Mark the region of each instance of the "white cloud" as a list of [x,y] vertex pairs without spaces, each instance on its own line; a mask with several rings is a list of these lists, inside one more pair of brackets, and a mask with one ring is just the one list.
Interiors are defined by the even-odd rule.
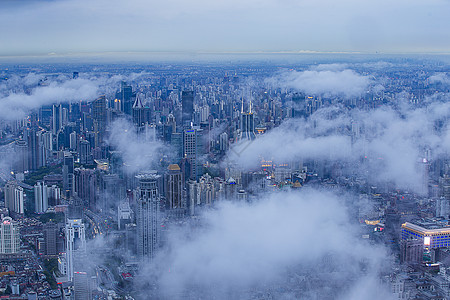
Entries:
[[[320,295],[322,287],[342,282],[345,285],[334,291],[338,295],[346,290],[345,282],[354,288],[366,280],[358,266],[362,263],[367,265],[368,274],[376,274],[378,265],[386,254],[385,249],[363,242],[356,227],[349,222],[344,202],[333,194],[311,190],[305,190],[301,192],[275,192],[262,197],[258,202],[252,204],[227,202],[219,204],[217,210],[206,212],[201,218],[202,222],[193,228],[172,229],[168,246],[158,258],[156,264],[143,271],[144,281],[153,275],[157,275],[162,295],[171,298],[182,298],[188,289],[199,295],[203,295],[207,298],[216,297],[221,300],[234,294],[239,295],[244,291],[263,289],[273,286],[289,287],[290,278],[295,278],[294,273],[299,275],[306,274],[309,280],[315,276],[325,276],[323,286],[315,286],[302,289],[292,285],[303,293]],[[331,262],[323,263],[328,258]]]
[[[267,81],[278,86],[289,88],[303,92],[310,95],[341,96],[347,97],[347,98],[360,96],[366,91],[370,84],[370,80],[367,76],[363,76],[350,69],[341,70],[341,65],[331,65],[323,66],[315,70],[309,70],[300,72],[294,71],[283,72],[278,76]],[[331,67],[331,70],[330,70],[325,67]]]

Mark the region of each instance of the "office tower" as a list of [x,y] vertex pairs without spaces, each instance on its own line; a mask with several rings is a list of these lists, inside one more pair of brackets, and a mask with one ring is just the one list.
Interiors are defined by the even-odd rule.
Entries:
[[106,97],[103,95],[98,98],[91,103],[92,105],[92,115],[94,128],[95,138],[95,142],[94,147],[99,147],[103,140],[106,129],[107,116],[106,113]]
[[63,125],[63,118],[62,105],[60,104],[56,105],[53,105],[52,110],[52,133],[55,135],[62,129]]
[[201,157],[203,154],[203,150],[202,129],[191,129],[189,130],[184,130],[183,135],[183,157],[187,159],[190,163],[190,167],[189,178],[196,180],[202,175],[202,168]]
[[74,157],[68,152],[67,151],[64,155],[63,166],[62,165],[63,181],[63,192],[66,197],[68,197],[72,196],[73,192],[74,184]]
[[146,113],[145,108],[142,103],[140,96],[137,93],[136,98],[136,99],[132,107],[132,113],[133,123],[138,127],[142,126],[147,122],[146,117]]
[[225,132],[224,132],[219,135],[219,150],[222,152],[226,152],[229,148],[229,141],[228,134]]
[[45,154],[43,141],[42,136],[42,132],[38,132],[33,129],[28,132],[28,152],[29,166],[30,170],[36,170],[41,167],[45,165]]
[[48,191],[47,187],[44,183],[43,181],[38,181],[34,186],[35,207],[35,212],[39,214],[44,213],[47,211],[48,207]]
[[125,82],[123,80],[121,83],[121,88],[120,92],[116,94],[116,98],[121,101],[120,102],[121,106],[120,104],[121,109],[125,114],[132,115],[132,111],[133,99],[132,101],[133,96],[132,87]]
[[130,206],[128,199],[127,199],[123,201],[118,205],[118,229],[121,230],[125,229],[126,225],[131,223],[133,219],[133,212]]
[[84,203],[87,203],[90,209],[95,209],[97,200],[97,177],[94,169],[75,168],[74,173],[74,190],[77,196],[82,199]]
[[74,284],[74,300],[89,300],[90,298],[90,283],[88,274],[85,272],[74,272],[73,280]]
[[154,174],[143,174],[136,176],[139,183],[138,187],[135,191],[137,200],[137,247],[138,255],[141,260],[152,260],[154,257],[159,244],[160,236],[160,196],[158,188],[158,181],[161,176]]
[[166,199],[168,202],[169,209],[185,208],[185,205],[183,203],[183,184],[184,180],[183,175],[180,168],[177,164],[170,164],[168,168],[166,175]]
[[125,185],[123,179],[120,178],[118,174],[102,174],[99,181],[100,185],[100,193],[101,197],[100,201],[101,203],[99,204],[100,208],[106,211],[110,211],[111,209],[115,210],[118,204],[125,196]]
[[79,78],[79,72],[75,71],[74,73],[73,71],[73,79],[75,79]]
[[19,227],[17,223],[13,221],[11,217],[5,217],[1,220],[0,229],[0,254],[7,254],[18,253],[20,249],[20,244]]
[[252,104],[250,103],[249,113],[245,113],[243,107],[243,101],[242,103],[241,113],[240,120],[240,132],[239,139],[241,140],[245,139],[246,140],[252,140],[256,138],[255,132],[254,119],[254,115],[252,111]]
[[23,214],[24,212],[24,191],[22,187],[18,186],[17,182],[13,181],[10,181],[5,185],[4,190],[4,195],[5,205],[8,210],[11,214]]
[[4,187],[4,197],[5,207],[9,210],[10,214],[13,210],[14,212],[15,198],[15,190],[17,185],[16,184],[14,181],[10,181],[6,183]]
[[237,200],[241,202],[247,202],[248,198],[248,197],[247,193],[243,190],[239,190],[237,193]]
[[55,206],[59,204],[60,204],[61,194],[61,190],[57,185],[53,185],[51,186],[47,186],[48,202],[49,206]]
[[14,213],[19,214],[23,214],[24,212],[24,191],[22,187],[18,186],[14,189]]
[[22,139],[19,139],[15,141],[14,149],[16,154],[15,168],[14,168],[17,173],[22,173],[25,171],[29,170],[28,153],[28,145],[26,141]]
[[183,134],[181,133],[172,133],[171,140],[171,142],[170,143],[173,149],[173,161],[178,162],[180,162],[183,156]]
[[194,110],[193,104],[194,102],[194,95],[193,91],[183,91],[182,94],[182,122],[183,126],[189,125],[192,119],[192,117]]
[[58,229],[56,224],[52,222],[50,222],[43,225],[44,250],[44,255],[49,256],[56,256],[58,253],[57,249],[57,245]]
[[68,281],[72,281],[75,272],[74,265],[74,260],[75,252],[79,252],[86,253],[85,228],[85,227],[81,219],[68,219],[65,227],[66,241],[66,255],[67,269]]
[[90,143],[86,140],[83,139],[79,141],[78,146],[78,150],[80,162],[82,164],[92,164],[92,159],[91,148]]

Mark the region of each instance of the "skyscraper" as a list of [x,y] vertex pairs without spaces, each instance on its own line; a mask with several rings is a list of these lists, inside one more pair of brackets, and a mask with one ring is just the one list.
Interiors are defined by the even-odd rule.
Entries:
[[26,141],[22,139],[19,139],[15,141],[14,148],[16,154],[16,158],[15,171],[19,173],[23,173],[25,171],[29,170],[28,157],[28,145]]
[[98,148],[103,140],[103,138],[105,133],[107,120],[106,109],[106,97],[103,95],[98,98],[92,102],[92,116],[94,123],[95,144],[94,146]]
[[47,186],[45,185],[43,181],[39,181],[35,184],[34,188],[35,206],[35,212],[39,214],[41,213],[45,213],[47,211],[48,207],[48,201]]
[[184,130],[183,137],[183,157],[189,160],[190,166],[190,171],[189,178],[196,180],[202,175],[202,168],[201,157],[203,154],[203,144],[202,135],[203,129],[190,129],[188,130]]
[[132,113],[133,100],[132,99],[133,96],[132,87],[125,82],[123,80],[121,83],[121,89],[119,93],[115,96],[120,100],[121,104],[121,110],[126,114],[131,115]]
[[49,223],[44,224],[43,228],[44,246],[44,255],[49,256],[55,256],[58,254],[57,249],[57,241],[58,231],[57,226],[56,224],[52,222],[47,222]]
[[186,208],[182,201],[183,199],[182,195],[183,189],[183,174],[180,168],[177,164],[171,164],[168,168],[166,175],[166,198],[168,202],[169,209],[175,209]]
[[137,200],[137,246],[138,256],[143,260],[150,260],[154,258],[157,249],[159,245],[160,237],[160,196],[158,188],[158,181],[160,176],[153,173],[148,174],[142,174],[135,177],[139,180],[139,185],[135,192]]
[[194,111],[193,105],[194,101],[194,95],[193,91],[183,91],[182,94],[182,120],[183,126],[187,125],[191,122],[193,113]]
[[242,106],[240,120],[240,132],[239,139],[242,140],[242,139],[251,140],[255,139],[256,135],[255,134],[254,115],[252,112],[252,106],[250,102],[250,105],[249,112],[245,114],[243,107],[243,103],[242,101]]
[[74,157],[68,152],[64,154],[64,159],[62,168],[63,178],[63,192],[66,197],[68,197],[72,195],[74,186]]
[[5,186],[4,189],[4,193],[5,205],[9,212],[12,213],[19,214],[23,214],[24,212],[24,191],[22,187],[18,186],[17,182],[13,181],[9,181]]
[[86,251],[85,231],[85,227],[81,219],[68,219],[65,227],[66,241],[66,255],[67,267],[68,281],[72,281],[73,279],[75,269],[74,268],[74,257],[76,251],[85,253]]
[[20,243],[19,228],[17,223],[13,221],[11,217],[5,217],[1,220],[0,227],[0,254],[10,254],[19,252],[20,248]]
[[60,104],[56,105],[53,105],[52,110],[52,132],[55,136],[57,134],[60,129],[62,129],[63,125],[63,118],[62,105]]

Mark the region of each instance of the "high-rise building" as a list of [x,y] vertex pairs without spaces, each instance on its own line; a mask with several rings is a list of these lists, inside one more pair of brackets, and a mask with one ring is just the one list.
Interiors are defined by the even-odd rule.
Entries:
[[28,153],[28,145],[26,141],[22,139],[19,139],[15,141],[14,149],[16,154],[16,159],[15,168],[14,168],[17,173],[22,173],[25,171],[29,170]]
[[132,101],[133,95],[132,87],[125,82],[123,80],[121,83],[121,88],[120,92],[116,94],[116,99],[120,100],[121,106],[121,110],[126,114],[131,115],[132,113],[133,99]]
[[57,245],[58,229],[56,224],[52,222],[50,222],[43,225],[44,248],[44,252],[43,250],[44,255],[49,256],[56,256],[58,253],[57,249]]
[[183,174],[180,168],[177,164],[170,164],[168,168],[166,175],[166,201],[167,199],[169,209],[174,209],[185,208],[183,201],[183,183],[184,181]]
[[240,120],[240,132],[239,139],[242,140],[242,139],[251,140],[255,139],[256,135],[255,134],[254,113],[253,115],[251,103],[250,104],[249,112],[245,114],[243,107],[243,102],[242,105]]
[[137,246],[138,256],[143,260],[150,260],[154,258],[157,249],[159,245],[160,237],[160,196],[158,188],[158,181],[160,176],[154,173],[142,174],[137,176],[139,183],[139,187],[135,190],[137,201]]
[[118,229],[120,230],[124,230],[126,226],[126,224],[130,224],[132,222],[133,216],[133,211],[130,206],[128,199],[127,199],[123,201],[118,205]]
[[63,125],[63,118],[62,105],[60,104],[56,105],[53,105],[52,110],[52,133],[55,135],[62,129]]
[[5,205],[9,212],[12,213],[19,214],[23,214],[24,212],[24,192],[23,188],[18,185],[16,181],[10,181],[5,185],[4,189],[4,193]]
[[194,105],[193,107],[194,99],[194,95],[193,91],[183,91],[182,94],[182,120],[183,126],[188,125],[190,124],[194,110]]
[[75,270],[74,265],[74,260],[75,252],[79,252],[86,253],[85,227],[81,219],[67,219],[65,228],[66,242],[66,257],[67,269],[68,281],[72,281],[74,274]]
[[19,227],[17,223],[13,221],[11,217],[5,217],[1,220],[0,227],[0,254],[7,254],[18,253],[20,249],[20,242]]
[[190,129],[188,130],[184,130],[183,135],[183,157],[189,161],[190,165],[190,171],[189,178],[196,180],[202,175],[202,168],[201,157],[203,154],[203,150],[202,129]]
[[38,181],[34,186],[35,207],[35,212],[39,214],[44,213],[47,211],[48,207],[48,191],[47,187],[44,183],[43,181]]
[[145,125],[146,121],[147,123],[146,117],[146,113],[145,108],[142,103],[140,96],[137,93],[136,98],[136,99],[132,107],[132,113],[133,123],[137,126],[139,127]]
[[63,191],[65,196],[68,197],[72,196],[74,189],[73,191],[74,185],[74,158],[71,153],[67,152],[64,154],[63,167],[62,165],[63,181]]
[[95,209],[97,200],[97,179],[96,174],[94,169],[75,168],[74,173],[74,190],[77,196],[83,200],[87,204],[90,209]]
[[73,276],[74,290],[74,300],[90,300],[90,284],[89,277],[87,273],[88,272],[74,272]]
[[103,95],[98,98],[91,103],[92,105],[92,116],[94,123],[95,143],[94,147],[98,147],[101,145],[106,130],[107,116],[106,97]]

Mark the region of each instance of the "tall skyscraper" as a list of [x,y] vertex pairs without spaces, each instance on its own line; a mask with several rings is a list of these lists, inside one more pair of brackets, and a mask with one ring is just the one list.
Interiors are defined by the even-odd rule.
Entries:
[[139,183],[139,185],[135,192],[137,200],[137,246],[138,256],[143,260],[150,260],[154,258],[157,249],[159,245],[160,237],[160,196],[158,188],[158,181],[160,176],[153,173],[151,174],[142,174],[137,176]]
[[57,245],[58,229],[56,224],[52,222],[47,223],[43,225],[44,248],[44,255],[49,256],[56,256],[58,253],[57,249]]
[[13,221],[11,217],[5,217],[1,220],[0,227],[0,254],[10,254],[19,252],[20,248],[20,242],[19,227],[17,223]]
[[34,188],[35,206],[35,212],[39,214],[41,213],[45,213],[47,211],[48,207],[48,191],[47,187],[44,183],[43,181],[39,181],[35,184]]
[[121,88],[120,92],[116,94],[116,98],[120,100],[121,105],[121,109],[125,114],[132,115],[132,110],[133,102],[132,98],[133,96],[132,87],[125,82],[123,80],[121,83]]
[[74,272],[73,280],[74,284],[74,300],[90,300],[90,284],[89,277],[87,273],[88,272]]
[[106,97],[103,95],[98,98],[92,102],[92,116],[94,123],[95,143],[94,147],[99,147],[101,143],[103,140],[106,129],[107,118],[106,109]]
[[168,202],[169,209],[176,209],[185,208],[185,205],[183,203],[183,174],[180,168],[177,164],[171,164],[168,168],[166,175],[166,199]]
[[63,125],[63,118],[62,105],[60,104],[56,105],[53,105],[52,110],[52,133],[55,135],[62,129]]
[[194,110],[193,106],[194,100],[194,95],[193,91],[183,91],[182,94],[182,120],[183,126],[189,125],[192,119],[192,117]]
[[140,96],[138,95],[140,94],[136,95],[136,99],[133,105],[132,110],[133,123],[137,126],[139,127],[145,125],[146,121],[147,123],[146,117],[146,113],[145,108],[143,105]]
[[26,141],[22,139],[19,139],[15,141],[14,148],[16,155],[15,168],[14,166],[15,171],[19,173],[23,173],[25,171],[29,170],[28,151],[28,145]]
[[183,157],[189,161],[190,165],[190,171],[189,178],[196,180],[202,175],[202,168],[201,157],[203,154],[203,144],[202,135],[203,129],[190,129],[188,130],[184,130],[183,137]]
[[66,241],[66,255],[67,269],[68,281],[72,281],[74,274],[75,270],[74,265],[74,260],[75,252],[79,252],[86,253],[85,227],[81,219],[68,219],[65,227]]
[[4,193],[5,205],[9,212],[15,214],[23,214],[24,212],[24,192],[23,188],[18,185],[16,181],[10,181],[5,185],[4,189]]
[[72,196],[74,189],[74,158],[71,153],[68,152],[64,154],[63,167],[62,165],[63,181],[63,190],[65,196],[68,197]]
[[242,101],[241,115],[240,118],[240,132],[239,139],[242,140],[242,139],[251,140],[255,139],[256,135],[255,134],[254,115],[252,112],[252,105],[250,102],[250,106],[248,114],[244,112],[243,103]]

